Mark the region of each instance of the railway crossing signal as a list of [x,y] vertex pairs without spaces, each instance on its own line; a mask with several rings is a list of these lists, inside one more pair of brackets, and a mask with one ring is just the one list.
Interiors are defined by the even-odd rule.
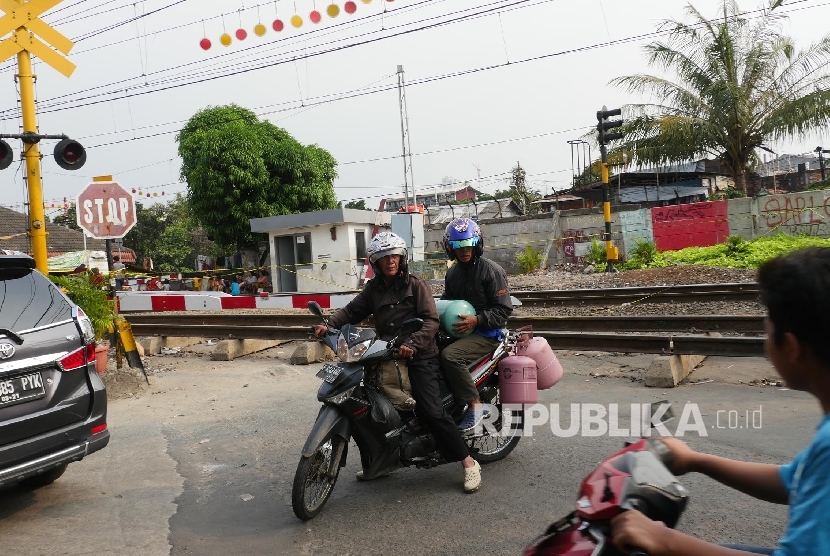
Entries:
[[611,237],[611,216],[609,186],[609,170],[607,160],[607,146],[611,141],[623,139],[623,132],[607,133],[612,129],[623,126],[623,120],[608,120],[622,113],[620,108],[608,110],[604,105],[601,110],[596,113],[597,121],[598,141],[600,146],[601,158],[601,170],[605,227],[603,238],[606,243],[606,256],[607,260],[606,267],[606,272],[615,272],[614,264],[619,258],[618,248],[614,246]]
[[0,63],[19,53],[26,52],[31,53],[67,77],[71,76],[76,66],[59,53],[67,55],[74,46],[72,41],[40,19],[41,15],[61,2],[62,0],[7,0],[0,0],[0,8],[5,14],[0,19],[0,38],[11,32],[13,34],[0,43]]
[[[0,62],[17,55],[17,76],[20,96],[23,136],[23,158],[26,162],[26,177],[29,201],[29,235],[31,240],[32,252],[38,270],[48,274],[48,256],[46,240],[47,235],[45,221],[38,141],[45,136],[36,137],[38,133],[34,89],[34,77],[31,56],[33,54],[66,77],[71,76],[76,66],[65,57],[74,46],[72,41],[39,18],[58,4],[63,0],[0,0],[0,31],[0,54]],[[80,143],[74,145],[64,145],[60,151],[56,151],[56,158],[61,166],[68,169],[79,169],[86,157]],[[0,145],[0,169],[11,164],[11,149],[5,150],[8,144],[4,142]]]
[[623,134],[619,132],[613,133],[606,133],[611,129],[620,127],[624,124],[622,120],[609,121],[608,118],[621,115],[621,109],[607,110],[604,106],[602,110],[597,112],[597,120],[598,140],[601,147],[607,145],[612,141],[622,139]]

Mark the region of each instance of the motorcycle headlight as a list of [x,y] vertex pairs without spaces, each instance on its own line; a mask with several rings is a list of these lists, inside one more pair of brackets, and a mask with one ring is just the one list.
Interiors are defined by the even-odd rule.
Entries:
[[337,355],[340,360],[344,362],[357,362],[371,344],[371,340],[356,344],[350,347],[349,347],[345,338],[341,335],[338,340],[337,349]]

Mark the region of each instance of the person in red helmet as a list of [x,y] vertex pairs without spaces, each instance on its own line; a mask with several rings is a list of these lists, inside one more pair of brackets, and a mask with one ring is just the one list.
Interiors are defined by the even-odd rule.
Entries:
[[486,415],[486,410],[480,400],[477,389],[467,368],[469,364],[492,351],[503,338],[503,330],[512,311],[512,305],[506,273],[502,267],[489,259],[483,257],[483,241],[479,225],[470,218],[456,218],[445,228],[444,245],[448,259],[457,261],[447,273],[445,279],[445,289],[441,299],[468,301],[477,312],[472,315],[459,315],[460,320],[453,324],[454,332],[460,335],[472,333],[459,339],[441,351],[440,358],[447,382],[458,404],[467,405],[467,411],[458,428],[463,431],[468,431],[479,425]]

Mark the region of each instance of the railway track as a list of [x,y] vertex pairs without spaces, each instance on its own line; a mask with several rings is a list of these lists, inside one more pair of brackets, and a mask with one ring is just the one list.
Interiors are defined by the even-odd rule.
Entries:
[[725,301],[729,302],[746,301],[760,301],[760,286],[756,283],[725,283],[723,284],[704,284],[665,286],[611,288],[595,289],[522,291],[510,292],[525,306],[535,307],[546,306],[612,305],[637,302],[656,303],[679,303]]
[[[670,315],[665,316],[601,317],[592,316],[566,317],[516,317],[509,320],[510,329],[531,325],[535,335],[546,338],[555,349],[587,350],[631,353],[686,354],[736,356],[763,356],[763,316],[730,316]],[[136,336],[182,336],[227,339],[254,339],[303,340],[309,338],[309,327],[320,322],[314,315],[280,314],[175,314],[155,313],[130,315],[126,316]],[[753,337],[724,337],[704,335],[711,332],[755,334]],[[660,332],[661,334],[643,334],[649,332]]]

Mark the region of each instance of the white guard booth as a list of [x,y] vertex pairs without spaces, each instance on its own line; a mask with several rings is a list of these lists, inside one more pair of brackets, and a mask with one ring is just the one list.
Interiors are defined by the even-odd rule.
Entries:
[[268,234],[270,247],[271,273],[274,293],[287,292],[336,292],[353,291],[359,289],[366,272],[366,250],[375,228],[389,228],[391,213],[354,209],[338,208],[323,211],[259,218],[250,220],[252,232]]

